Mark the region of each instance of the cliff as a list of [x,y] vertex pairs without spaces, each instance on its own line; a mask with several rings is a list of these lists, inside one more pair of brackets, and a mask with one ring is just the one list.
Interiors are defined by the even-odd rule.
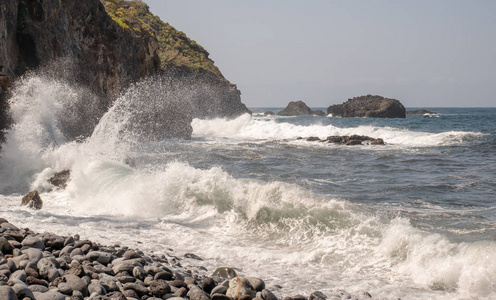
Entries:
[[[11,0],[0,2],[0,77],[5,75],[14,80],[29,70],[52,64],[55,60],[69,61],[69,65],[62,65],[54,76],[59,76],[89,90],[92,95],[99,98],[100,111],[96,113],[101,116],[115,99],[132,83],[152,74],[166,72],[170,77],[175,75],[193,77],[219,91],[220,99],[205,96],[197,101],[208,102],[221,102],[218,109],[204,112],[201,106],[209,106],[203,102],[193,113],[192,117],[212,117],[235,116],[249,111],[241,102],[238,89],[224,78],[218,69],[208,57],[208,52],[185,35],[149,12],[148,6],[140,1],[108,0]],[[0,87],[0,130],[7,127],[6,106],[8,92]],[[224,102],[231,108],[227,113],[221,109]]]

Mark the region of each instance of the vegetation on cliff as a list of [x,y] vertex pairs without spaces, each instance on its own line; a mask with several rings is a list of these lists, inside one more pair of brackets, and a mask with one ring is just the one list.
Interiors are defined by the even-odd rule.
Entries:
[[125,0],[99,0],[104,4],[106,11],[119,26],[138,35],[147,33],[156,38],[159,44],[159,55],[161,62],[161,68],[166,69],[172,67],[186,67],[195,70],[201,71],[203,70],[211,72],[223,79],[223,76],[212,60],[208,58],[209,54],[205,49],[189,38],[182,32],[177,30],[170,25],[151,13],[147,4],[138,0],[129,1]]

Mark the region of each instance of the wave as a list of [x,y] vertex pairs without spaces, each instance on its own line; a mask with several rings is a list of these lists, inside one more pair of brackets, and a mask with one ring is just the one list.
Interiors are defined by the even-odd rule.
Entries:
[[400,128],[395,128],[387,126],[381,127],[377,126],[365,125],[344,128],[332,125],[316,124],[301,125],[282,121],[284,119],[264,118],[255,118],[247,114],[233,120],[223,119],[202,120],[198,119],[194,119],[192,123],[193,129],[193,134],[198,137],[217,138],[256,141],[279,140],[294,140],[298,137],[306,137],[315,136],[325,140],[328,136],[359,135],[364,135],[376,138],[382,138],[385,142],[389,144],[419,147],[444,146],[455,145],[464,143],[468,141],[482,137],[484,134],[475,132],[455,131],[449,131],[438,133],[418,132]]

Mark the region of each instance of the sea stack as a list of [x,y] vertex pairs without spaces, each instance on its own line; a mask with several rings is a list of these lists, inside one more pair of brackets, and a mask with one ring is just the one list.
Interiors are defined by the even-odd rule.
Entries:
[[325,116],[324,112],[319,110],[315,111],[313,111],[302,101],[297,101],[295,102],[291,101],[284,110],[277,113],[277,115],[282,116],[297,116],[310,115]]
[[355,97],[342,104],[334,105],[328,107],[327,113],[335,117],[359,117],[382,118],[406,118],[406,109],[398,100],[375,95],[367,95],[363,96]]

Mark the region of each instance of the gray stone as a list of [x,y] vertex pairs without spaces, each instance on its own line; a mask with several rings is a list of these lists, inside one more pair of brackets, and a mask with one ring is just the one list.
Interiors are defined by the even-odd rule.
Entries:
[[[16,294],[13,289],[9,286],[0,286],[0,299],[5,300],[18,300],[18,298]],[[3,224],[5,224],[4,222]]]
[[44,250],[45,246],[41,238],[32,236],[28,236],[21,243],[23,247],[38,248],[36,249]]
[[48,289],[49,288],[43,285],[39,285],[35,284],[36,285],[29,285],[29,289],[34,293],[36,292],[45,293],[50,290]]
[[[37,264],[37,265],[39,272],[38,272],[41,278],[47,279],[50,277],[48,276],[53,277],[57,268],[57,263],[55,259],[46,258],[42,258]],[[55,278],[58,277],[57,275]]]
[[119,289],[116,283],[117,280],[114,277],[106,275],[101,275],[99,281],[100,283],[107,291],[108,292],[118,291]]
[[87,283],[81,278],[75,275],[71,274],[67,274],[63,277],[65,277],[67,283],[71,288],[74,291],[80,291],[84,296],[88,296],[88,294]]
[[194,289],[190,289],[190,290],[187,295],[187,297],[191,300],[210,300],[210,297],[202,290],[198,288]]
[[250,283],[246,278],[242,277],[236,277],[232,279],[231,279],[229,283],[229,287],[226,293],[226,295],[232,298],[236,299],[242,296],[247,295],[248,295],[253,298],[256,294],[253,288]]
[[62,255],[66,254],[70,255],[75,248],[74,247],[70,245],[66,245],[61,251],[59,255],[59,257],[64,256]]
[[208,294],[210,294],[212,290],[216,287],[216,283],[215,282],[212,278],[208,277],[207,277],[200,282],[199,287]]
[[136,261],[130,260],[126,261],[122,261],[121,263],[115,264],[114,264],[113,268],[112,268],[115,274],[117,274],[124,271],[129,272],[127,273],[132,274],[134,267],[142,267],[144,266],[140,263]]
[[220,285],[218,285],[218,286],[214,288],[211,292],[211,295],[218,294],[220,294],[225,295],[227,291],[228,288],[224,286]]
[[77,255],[84,256],[84,259],[86,259],[84,252],[80,249],[82,248],[74,248],[72,252],[70,253],[70,257],[72,258]]
[[277,298],[270,290],[264,289],[263,289],[261,293],[262,293],[262,299],[265,300],[277,300]]
[[145,273],[144,268],[138,266],[133,268],[133,273],[132,271],[133,276],[143,281],[146,276],[146,271]]
[[116,277],[118,281],[124,284],[127,283],[131,282],[135,282],[137,279],[135,277],[131,276],[120,276]]
[[43,256],[42,250],[37,248],[28,248],[30,249],[25,249],[21,251],[24,254],[28,255],[29,260],[32,262],[37,263]]
[[89,286],[88,287],[88,291],[90,294],[94,294],[95,293],[99,295],[103,295],[107,294],[107,292],[105,288],[96,280],[93,280]]
[[0,227],[4,230],[20,231],[19,230],[19,228],[12,224],[7,222],[3,222],[5,223],[0,224]]
[[13,285],[12,288],[16,294],[19,299],[23,299],[23,298],[27,297],[33,300],[35,300],[35,298],[33,292],[29,289],[27,285],[23,283],[17,283]]
[[52,290],[47,292],[40,294],[42,293],[35,293],[36,299],[37,300],[64,300],[66,299],[66,295],[64,295],[56,291]]
[[15,280],[16,279],[24,282],[26,281],[27,275],[25,271],[23,270],[18,270],[16,271],[10,275],[9,279],[11,280]]
[[254,277],[246,277],[247,279],[250,283],[255,291],[262,291],[264,288],[265,290],[265,283],[262,279]]
[[59,286],[57,286],[60,292],[67,295],[72,295],[73,290],[69,284],[65,282],[62,282],[57,285]]

